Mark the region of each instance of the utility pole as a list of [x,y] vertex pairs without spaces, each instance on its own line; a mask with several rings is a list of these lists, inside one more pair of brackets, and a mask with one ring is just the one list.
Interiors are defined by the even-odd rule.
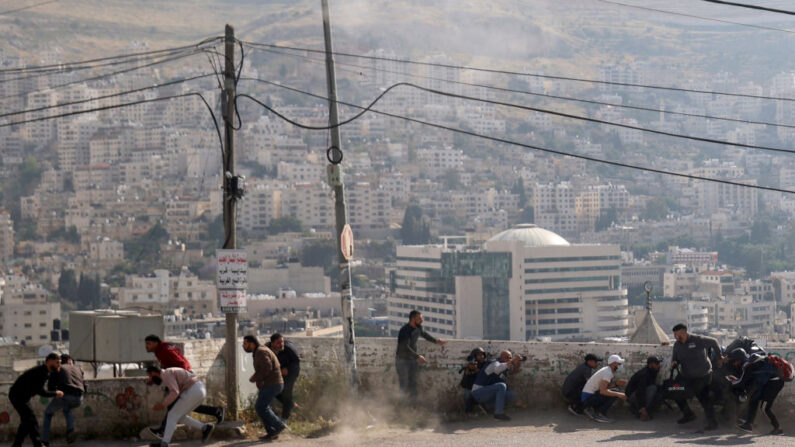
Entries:
[[[326,69],[329,105],[329,121],[331,146],[326,154],[330,164],[328,168],[328,177],[329,185],[333,187],[335,198],[335,214],[338,248],[339,274],[343,323],[343,334],[346,365],[349,378],[354,389],[358,386],[354,327],[353,318],[353,299],[351,283],[350,259],[352,255],[352,248],[353,238],[347,223],[347,217],[341,168],[340,164],[343,156],[340,138],[336,89],[336,80],[333,55],[330,18],[328,0],[321,0],[326,57]],[[345,233],[349,235],[344,245],[343,241]]]
[[[225,130],[223,170],[223,215],[225,234],[224,249],[236,249],[236,201],[239,197],[239,190],[238,179],[235,175],[234,152],[234,127],[236,86],[235,85],[235,64],[234,59],[235,45],[234,28],[227,24],[225,28],[225,54],[224,87],[222,95],[222,113]],[[238,366],[237,344],[238,334],[238,325],[237,312],[226,312],[226,372],[225,379],[228,415],[231,420],[237,420],[239,411]]]

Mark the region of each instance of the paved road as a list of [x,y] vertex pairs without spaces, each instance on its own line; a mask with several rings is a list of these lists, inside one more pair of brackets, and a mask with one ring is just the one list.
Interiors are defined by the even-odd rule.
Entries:
[[[556,447],[576,445],[663,446],[744,445],[791,446],[795,444],[795,421],[787,421],[785,436],[764,436],[770,427],[762,414],[758,420],[759,432],[751,435],[740,432],[732,427],[725,426],[715,432],[701,433],[702,420],[681,427],[675,424],[675,414],[666,414],[647,424],[627,417],[614,424],[601,425],[583,418],[578,418],[563,412],[554,411],[547,413],[517,413],[511,422],[499,422],[485,416],[466,422],[441,424],[434,428],[415,430],[380,425],[357,429],[341,429],[329,436],[316,439],[303,439],[288,434],[272,445],[288,447],[336,446],[349,447],[354,445],[381,446],[411,446],[444,447],[479,446],[523,446]],[[209,446],[214,447],[251,447],[263,444],[257,441],[238,440],[203,444],[196,441],[172,444],[187,447]],[[80,442],[79,447],[144,447],[147,443],[130,441]]]

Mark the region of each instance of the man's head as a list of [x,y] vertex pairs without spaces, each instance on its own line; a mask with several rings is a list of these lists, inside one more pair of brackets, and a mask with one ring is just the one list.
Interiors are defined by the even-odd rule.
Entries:
[[742,365],[748,361],[749,357],[746,351],[742,348],[736,348],[729,354],[729,358],[733,366],[738,367]]
[[687,327],[684,323],[680,323],[673,327],[674,336],[677,342],[682,343],[686,343],[689,336],[687,331]]
[[157,366],[152,365],[152,366],[147,367],[146,371],[149,378],[147,382],[148,385],[158,385],[162,384],[162,379],[161,375],[163,370]]
[[505,351],[501,351],[499,357],[499,361],[502,363],[506,363],[511,361],[512,359],[512,353],[507,350],[503,350]]
[[480,347],[477,347],[472,350],[468,358],[469,361],[474,362],[483,362],[485,359],[486,354],[484,349]]
[[145,340],[146,351],[152,353],[150,352],[155,352],[161,342],[161,340],[157,335],[151,334],[146,337]]
[[246,335],[243,340],[243,348],[245,352],[250,353],[254,352],[260,345],[259,341],[256,336],[252,335]]
[[647,358],[647,367],[655,371],[659,371],[661,367],[661,361],[656,357],[652,356]]
[[46,356],[44,364],[47,368],[49,372],[55,372],[60,369],[61,363],[60,356],[56,353],[52,352]]
[[70,365],[74,365],[74,361],[69,354],[62,354],[60,358],[61,364],[63,365],[65,364]]
[[597,364],[603,360],[594,354],[588,353],[585,357],[585,363],[592,369],[594,369],[599,365]]
[[417,310],[412,310],[409,314],[409,324],[415,327],[419,326],[422,324],[423,320],[421,312]]
[[279,333],[273,333],[270,338],[270,348],[275,352],[281,352],[284,348],[284,337]]
[[625,360],[618,355],[610,355],[608,358],[607,362],[609,366],[614,372],[618,370],[620,366],[624,364]]

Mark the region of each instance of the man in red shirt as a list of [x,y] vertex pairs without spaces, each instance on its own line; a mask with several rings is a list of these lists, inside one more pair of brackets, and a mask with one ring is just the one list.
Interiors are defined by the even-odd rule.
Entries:
[[[162,369],[175,368],[181,368],[193,374],[190,364],[181,352],[166,342],[164,342],[156,335],[149,335],[145,338],[146,352],[154,353]],[[194,412],[215,417],[218,424],[223,422],[225,415],[225,408],[221,407],[215,407],[202,404],[195,408]],[[149,429],[156,435],[164,432],[166,420],[165,419],[157,430]]]

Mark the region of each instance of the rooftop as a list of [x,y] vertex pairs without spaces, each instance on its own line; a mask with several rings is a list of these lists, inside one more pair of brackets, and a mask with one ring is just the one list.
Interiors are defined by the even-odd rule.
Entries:
[[494,241],[523,241],[525,246],[533,247],[552,246],[570,246],[569,242],[559,235],[553,232],[540,227],[534,224],[519,224],[498,234],[489,239],[489,242]]

